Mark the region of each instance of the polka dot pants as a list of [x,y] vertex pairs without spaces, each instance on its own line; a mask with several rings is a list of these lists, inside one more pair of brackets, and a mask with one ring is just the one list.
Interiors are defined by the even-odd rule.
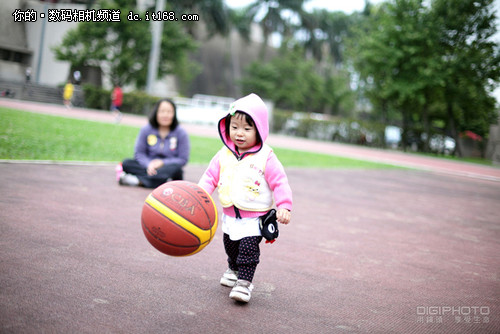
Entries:
[[224,234],[223,239],[225,250],[228,257],[228,264],[230,269],[238,272],[238,278],[252,282],[257,265],[259,262],[260,252],[259,243],[263,240],[261,236],[246,237],[240,240],[235,241],[231,240],[227,234]]

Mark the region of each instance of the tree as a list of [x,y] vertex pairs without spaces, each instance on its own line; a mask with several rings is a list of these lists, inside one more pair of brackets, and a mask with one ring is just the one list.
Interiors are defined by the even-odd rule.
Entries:
[[277,107],[285,109],[300,110],[308,112],[323,112],[327,110],[334,114],[347,114],[352,109],[354,97],[349,87],[349,77],[347,73],[331,67],[319,75],[317,65],[314,60],[307,60],[304,56],[305,51],[296,43],[284,43],[280,49],[280,54],[269,62],[263,64],[259,61],[253,62],[246,70],[246,74],[242,81],[243,90],[249,92],[257,92],[273,100]]
[[322,111],[329,114],[347,117],[354,117],[355,105],[355,93],[351,87],[351,73],[344,68],[340,68],[332,63],[332,64],[322,71],[325,73],[321,76],[324,78],[324,90],[322,98]]
[[[148,58],[151,46],[150,22],[144,20],[140,22],[128,20],[127,16],[131,10],[138,14],[134,0],[112,0],[99,2],[100,8],[120,8],[120,22],[109,21],[95,22],[80,22],[76,28],[68,31],[61,44],[53,49],[58,60],[70,61],[72,67],[91,66],[100,67],[104,73],[113,83],[123,85],[131,82],[138,88],[143,88],[146,82]],[[195,49],[195,45],[191,38],[184,32],[180,24],[163,24],[163,36],[161,46],[161,59],[158,76],[161,77],[169,73],[175,73],[186,74],[187,59],[187,51]],[[145,17],[144,13],[140,13],[141,18]]]
[[281,47],[279,56],[273,59],[267,64],[261,64],[261,62],[253,62],[246,70],[247,74],[242,81],[243,91],[252,91],[257,92],[273,100],[276,106],[282,108],[309,111],[313,111],[318,109],[322,94],[323,84],[322,78],[317,75],[314,70],[315,63],[312,61],[305,60],[303,56],[303,50],[297,46],[290,51],[284,46]]
[[471,130],[484,138],[488,136],[489,125],[496,121],[495,100],[491,95],[500,78],[500,57],[499,46],[491,39],[497,30],[492,6],[493,0],[457,0],[452,4],[444,0],[434,0],[431,13],[439,28],[439,49],[441,56],[445,83],[443,95],[446,107],[446,122],[451,134],[457,143],[457,154],[462,155],[459,137],[459,133],[466,130]]
[[428,54],[430,40],[426,29],[422,30],[426,22],[422,14],[425,10],[421,0],[398,0],[393,3],[386,3],[379,7],[377,11],[366,19],[365,24],[355,31],[355,36],[351,41],[352,45],[351,56],[354,66],[360,74],[367,95],[375,107],[381,109],[382,121],[391,123],[396,120],[389,117],[389,110],[395,110],[402,122],[403,132],[403,148],[408,142],[412,114],[420,111],[425,101],[424,92],[427,85],[427,60],[433,56]]
[[344,54],[345,40],[349,35],[354,16],[346,14],[342,12],[331,12],[324,10],[315,10],[311,13],[302,13],[302,28],[298,31],[302,31],[304,36],[303,40],[303,44],[306,50],[310,51],[314,58],[319,62],[325,58],[325,55],[337,65],[339,65],[343,62]]
[[[252,22],[259,22],[262,29],[263,39],[264,39],[261,54],[261,58],[264,59],[265,53],[269,38],[272,33],[279,33],[283,39],[287,39],[291,37],[295,29],[293,24],[291,23],[292,17],[300,21],[303,11],[302,9],[304,0],[258,0],[248,5],[239,15],[240,19],[246,24],[250,26]],[[247,29],[240,27],[240,32],[249,33],[249,29]]]
[[354,65],[361,75],[367,94],[375,106],[382,109],[383,118],[390,122],[389,114],[390,110],[395,110],[399,120],[403,127],[403,146],[405,147],[412,133],[419,137],[421,132],[425,132],[429,138],[433,131],[431,124],[437,121],[447,125],[448,129],[458,144],[458,133],[469,126],[473,119],[476,130],[481,123],[480,135],[485,136],[490,121],[494,118],[494,104],[490,93],[494,83],[498,81],[499,60],[497,46],[490,40],[494,31],[494,17],[490,12],[490,0],[477,1],[469,0],[462,0],[451,3],[445,0],[436,0],[431,3],[431,8],[425,6],[421,0],[396,0],[393,2],[384,4],[366,21],[367,25],[363,29],[359,29],[353,42]]
[[[231,24],[229,18],[229,12],[223,0],[167,0],[170,7],[177,13],[183,13],[198,14],[205,25],[209,37],[217,34],[226,35],[229,33]],[[182,23],[184,27],[192,36],[194,35],[192,28],[200,22],[195,21],[191,22],[187,21]]]

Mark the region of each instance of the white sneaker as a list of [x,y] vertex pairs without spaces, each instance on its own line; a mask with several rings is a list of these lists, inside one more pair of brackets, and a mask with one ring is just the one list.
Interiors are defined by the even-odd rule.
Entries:
[[232,287],[236,285],[238,272],[230,269],[227,269],[225,273],[223,275],[220,280],[220,284],[227,287]]
[[251,293],[254,287],[254,285],[250,282],[246,280],[237,280],[236,284],[231,291],[229,295],[229,297],[233,299],[238,301],[247,303],[250,299],[251,297]]
[[122,185],[134,186],[138,186],[140,182],[137,176],[135,175],[122,172],[119,179],[119,184]]

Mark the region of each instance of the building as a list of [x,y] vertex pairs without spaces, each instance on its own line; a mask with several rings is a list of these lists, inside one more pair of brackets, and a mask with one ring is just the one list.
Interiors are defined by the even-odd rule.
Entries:
[[57,61],[50,48],[60,43],[67,30],[75,27],[77,23],[72,21],[50,22],[40,16],[46,15],[49,9],[61,10],[66,9],[72,9],[81,10],[85,9],[85,5],[76,3],[56,3],[31,0],[5,0],[0,3],[0,80],[7,81],[22,81],[26,79],[27,71],[31,73],[31,82],[42,85],[55,86],[63,84],[71,75],[70,63]]
[[[78,22],[71,18],[71,13],[86,12],[88,0],[1,0],[0,8],[0,83],[21,83],[25,81],[27,72],[30,72],[30,79],[32,84],[54,87],[61,87],[72,75],[75,70],[81,71],[83,82],[90,82],[110,88],[112,84],[102,77],[100,68],[71,69],[69,62],[57,61],[51,48],[61,43],[66,32],[76,26]],[[255,25],[252,30],[252,42],[244,42],[235,30],[226,37],[216,36],[208,39],[201,24],[196,30],[196,38],[199,42],[200,48],[190,56],[192,60],[201,64],[202,71],[183,92],[190,96],[198,93],[203,94],[229,96],[239,96],[237,81],[241,78],[243,68],[252,61],[258,59],[261,46],[259,26]],[[178,93],[177,83],[174,77],[168,76],[154,83],[153,93],[160,96],[165,95],[174,96]],[[139,1],[140,6],[151,6],[155,2]],[[69,13],[66,17],[53,17],[51,13],[62,15]],[[274,55],[276,50],[270,48],[269,55]],[[0,85],[0,89],[4,89],[5,85]]]

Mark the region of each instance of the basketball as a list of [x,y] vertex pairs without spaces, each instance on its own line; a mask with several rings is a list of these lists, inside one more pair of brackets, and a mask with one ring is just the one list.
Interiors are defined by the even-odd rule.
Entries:
[[208,245],[213,238],[217,227],[217,209],[211,197],[205,190],[194,183],[186,181],[173,181],[164,184],[153,190],[146,199],[143,206],[141,219],[143,232],[150,244],[162,253],[173,256],[186,256],[195,254]]

